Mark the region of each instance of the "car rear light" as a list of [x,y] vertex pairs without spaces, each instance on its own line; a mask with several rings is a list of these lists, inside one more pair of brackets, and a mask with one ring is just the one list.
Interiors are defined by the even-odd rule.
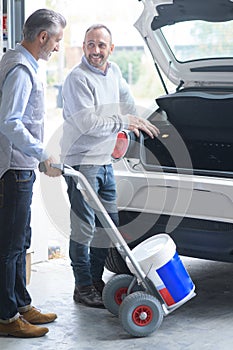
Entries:
[[129,136],[127,132],[122,131],[118,133],[116,142],[112,155],[112,157],[114,160],[118,160],[122,158],[126,153],[129,145],[130,139],[129,141]]

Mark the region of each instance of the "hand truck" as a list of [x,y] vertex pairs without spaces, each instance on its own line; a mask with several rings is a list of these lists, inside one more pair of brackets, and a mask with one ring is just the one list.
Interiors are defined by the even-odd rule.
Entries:
[[[114,315],[118,316],[122,325],[123,329],[131,335],[137,337],[145,337],[152,333],[160,327],[164,317],[180,306],[180,304],[168,307],[161,295],[152,281],[142,269],[126,242],[112,220],[95,192],[84,175],[80,172],[65,164],[52,164],[51,166],[60,170],[64,176],[71,176],[77,184],[77,189],[80,190],[84,198],[94,210],[98,218],[109,237],[112,243],[117,249],[124,260],[129,259],[133,268],[134,274],[118,274],[113,276],[105,285],[102,296],[105,307]],[[42,161],[39,165],[39,170],[44,173],[46,169]],[[193,291],[187,301],[196,295]]]

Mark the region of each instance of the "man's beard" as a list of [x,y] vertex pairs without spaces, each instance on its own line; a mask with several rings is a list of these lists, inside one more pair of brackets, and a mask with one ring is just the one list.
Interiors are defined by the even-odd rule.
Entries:
[[[97,68],[100,67],[102,67],[106,62],[106,60],[103,55],[99,54],[98,55],[92,54],[93,55],[89,55],[87,58],[88,62],[93,66]],[[100,61],[96,62],[95,59],[96,58],[100,59]]]
[[48,61],[52,53],[50,52],[52,51],[48,51],[46,50],[47,46],[46,43],[41,47],[39,55],[39,58],[43,60]]

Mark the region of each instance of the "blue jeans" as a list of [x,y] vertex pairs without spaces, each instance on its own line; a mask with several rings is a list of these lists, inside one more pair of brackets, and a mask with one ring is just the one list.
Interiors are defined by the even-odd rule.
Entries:
[[[111,243],[94,210],[84,199],[81,193],[78,189],[74,178],[70,177],[66,177],[66,181],[68,186],[68,194],[71,205],[71,210],[70,214],[71,224],[70,250],[69,250],[71,262],[75,279],[76,286],[84,286],[91,285],[95,282],[101,280],[104,268],[105,260],[109,247]],[[87,179],[92,187],[98,195],[103,205],[115,224],[119,224],[118,214],[116,202],[116,187],[112,164],[102,166],[88,165],[74,166],[73,168],[80,171]]]
[[30,226],[31,212],[30,208],[32,199],[32,190],[35,179],[35,173],[31,170],[8,170],[0,180],[0,319],[4,320],[8,320],[17,315],[19,309],[31,304],[31,298],[26,288],[26,250],[30,247],[31,239],[31,230]]

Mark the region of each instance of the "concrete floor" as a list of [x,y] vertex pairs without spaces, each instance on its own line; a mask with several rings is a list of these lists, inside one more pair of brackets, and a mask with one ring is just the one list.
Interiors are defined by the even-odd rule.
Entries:
[[[29,289],[33,297],[33,304],[45,312],[57,312],[58,318],[55,322],[49,325],[50,332],[42,338],[26,339],[0,337],[0,349],[7,350],[55,350],[98,350],[103,349],[132,350],[149,350],[158,348],[160,350],[221,350],[232,350],[233,310],[233,291],[232,264],[213,262],[181,257],[196,286],[197,296],[169,315],[165,317],[159,329],[150,336],[143,338],[134,338],[124,331],[117,317],[113,316],[108,310],[90,308],[75,304],[72,299],[73,291],[73,275],[67,258],[48,260],[50,261],[32,265],[32,274]],[[108,273],[104,277],[108,279]]]

